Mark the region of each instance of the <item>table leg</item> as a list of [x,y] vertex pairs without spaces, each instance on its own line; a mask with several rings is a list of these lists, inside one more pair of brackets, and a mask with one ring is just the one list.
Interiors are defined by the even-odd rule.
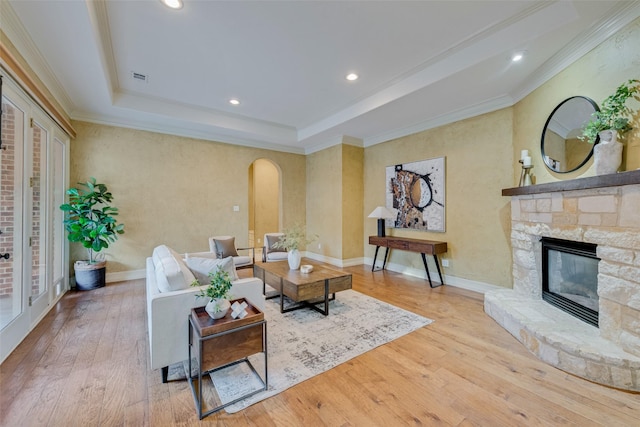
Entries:
[[389,247],[386,247],[385,251],[385,255],[383,265],[382,270],[384,270],[386,265],[389,249]]
[[444,285],[444,282],[442,276],[440,267],[438,258],[436,254],[433,255],[434,258],[438,273],[440,280],[441,285]]
[[327,316],[329,313],[329,279],[325,279],[324,299],[324,305],[325,307],[324,311],[325,311],[324,315]]
[[373,263],[372,268],[372,272],[375,271],[375,267],[378,253],[380,246],[376,246],[376,248]]
[[284,279],[280,278],[280,309],[281,313],[284,313],[284,301],[283,284],[283,280]]
[[430,287],[434,288],[433,287],[432,282],[430,277],[430,273],[429,271],[427,262],[426,257],[424,253],[421,253],[421,255],[426,272],[428,280],[429,280]]

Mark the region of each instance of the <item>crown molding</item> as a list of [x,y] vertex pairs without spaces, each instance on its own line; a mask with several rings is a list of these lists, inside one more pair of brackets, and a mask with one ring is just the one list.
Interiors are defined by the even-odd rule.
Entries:
[[2,18],[2,31],[14,46],[38,78],[45,86],[47,90],[51,93],[67,115],[75,108],[75,104],[61,84],[44,58],[8,1],[0,1],[0,15]]
[[111,35],[107,9],[105,0],[95,0],[85,2],[90,20],[99,57],[104,75],[109,91],[110,102],[113,103],[117,92],[120,87],[117,72],[115,57],[111,40]]
[[410,126],[397,129],[364,139],[364,147],[368,147],[416,133],[435,128],[495,111],[504,108],[512,106],[514,103],[512,98],[508,95],[504,95],[475,105],[446,114],[426,121],[420,122]]
[[82,111],[74,112],[73,120],[109,126],[125,128],[189,138],[253,148],[304,155],[305,153],[303,147],[296,147],[256,140],[235,137],[219,132],[212,131],[211,129],[198,129],[191,127],[185,127],[166,123],[160,124],[155,123],[153,124],[146,120],[133,120],[129,118],[115,117],[100,114],[100,115]]
[[566,45],[534,72],[518,90],[512,93],[515,104],[585,55],[608,39],[640,16],[640,1],[635,0],[630,2],[618,2],[614,12],[591,27]]

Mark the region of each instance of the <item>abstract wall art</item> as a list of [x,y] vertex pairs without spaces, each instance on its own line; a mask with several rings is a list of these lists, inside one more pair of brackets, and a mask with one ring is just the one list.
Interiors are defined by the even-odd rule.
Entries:
[[387,227],[439,232],[445,232],[445,156],[421,161],[390,166],[386,167],[386,181],[387,185],[386,202],[386,207],[396,213],[396,218],[387,220]]

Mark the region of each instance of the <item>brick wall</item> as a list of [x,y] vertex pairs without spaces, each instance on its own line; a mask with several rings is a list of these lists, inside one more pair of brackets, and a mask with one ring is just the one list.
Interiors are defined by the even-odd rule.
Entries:
[[[1,158],[0,183],[0,229],[4,233],[0,235],[0,254],[8,253],[13,254],[13,239],[14,209],[14,173],[15,151],[15,110],[6,104],[2,104],[2,126],[0,130],[2,134],[2,145],[3,149],[0,153]],[[0,262],[0,298],[11,296],[13,292],[13,273],[12,262]]]

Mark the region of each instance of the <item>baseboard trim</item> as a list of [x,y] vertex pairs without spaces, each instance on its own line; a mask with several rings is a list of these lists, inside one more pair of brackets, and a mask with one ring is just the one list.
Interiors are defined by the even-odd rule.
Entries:
[[106,283],[110,283],[123,281],[132,280],[142,279],[146,277],[146,269],[141,269],[139,270],[135,270],[116,272],[106,274]]
[[[476,292],[483,294],[489,291],[497,289],[504,289],[504,287],[444,274],[443,277],[446,285],[460,288]],[[337,267],[349,267],[363,264],[371,266],[373,262],[373,258],[355,258],[344,260],[325,256],[310,252],[306,252],[302,254],[308,258],[333,265]],[[142,279],[146,277],[146,270],[142,269],[138,270],[134,270],[109,273],[106,274],[106,282],[109,283],[132,280]],[[426,272],[424,270],[405,266],[400,264],[389,263],[385,266],[387,270],[427,280]],[[433,280],[438,280],[437,272],[430,268],[430,272]]]
[[364,264],[365,262],[365,258],[354,258],[345,260],[329,257],[311,252],[305,252],[303,255],[308,258],[318,261],[327,263],[337,267],[349,267]]
[[[443,279],[446,285],[461,288],[483,294],[489,291],[497,289],[504,289],[504,287],[497,286],[492,284],[476,281],[445,274],[443,274]],[[400,264],[388,263],[385,267],[388,270],[403,274],[428,280],[425,270],[409,267]],[[432,280],[439,280],[437,272],[434,267],[429,269]],[[364,263],[368,265],[373,265],[373,258],[366,258]]]

